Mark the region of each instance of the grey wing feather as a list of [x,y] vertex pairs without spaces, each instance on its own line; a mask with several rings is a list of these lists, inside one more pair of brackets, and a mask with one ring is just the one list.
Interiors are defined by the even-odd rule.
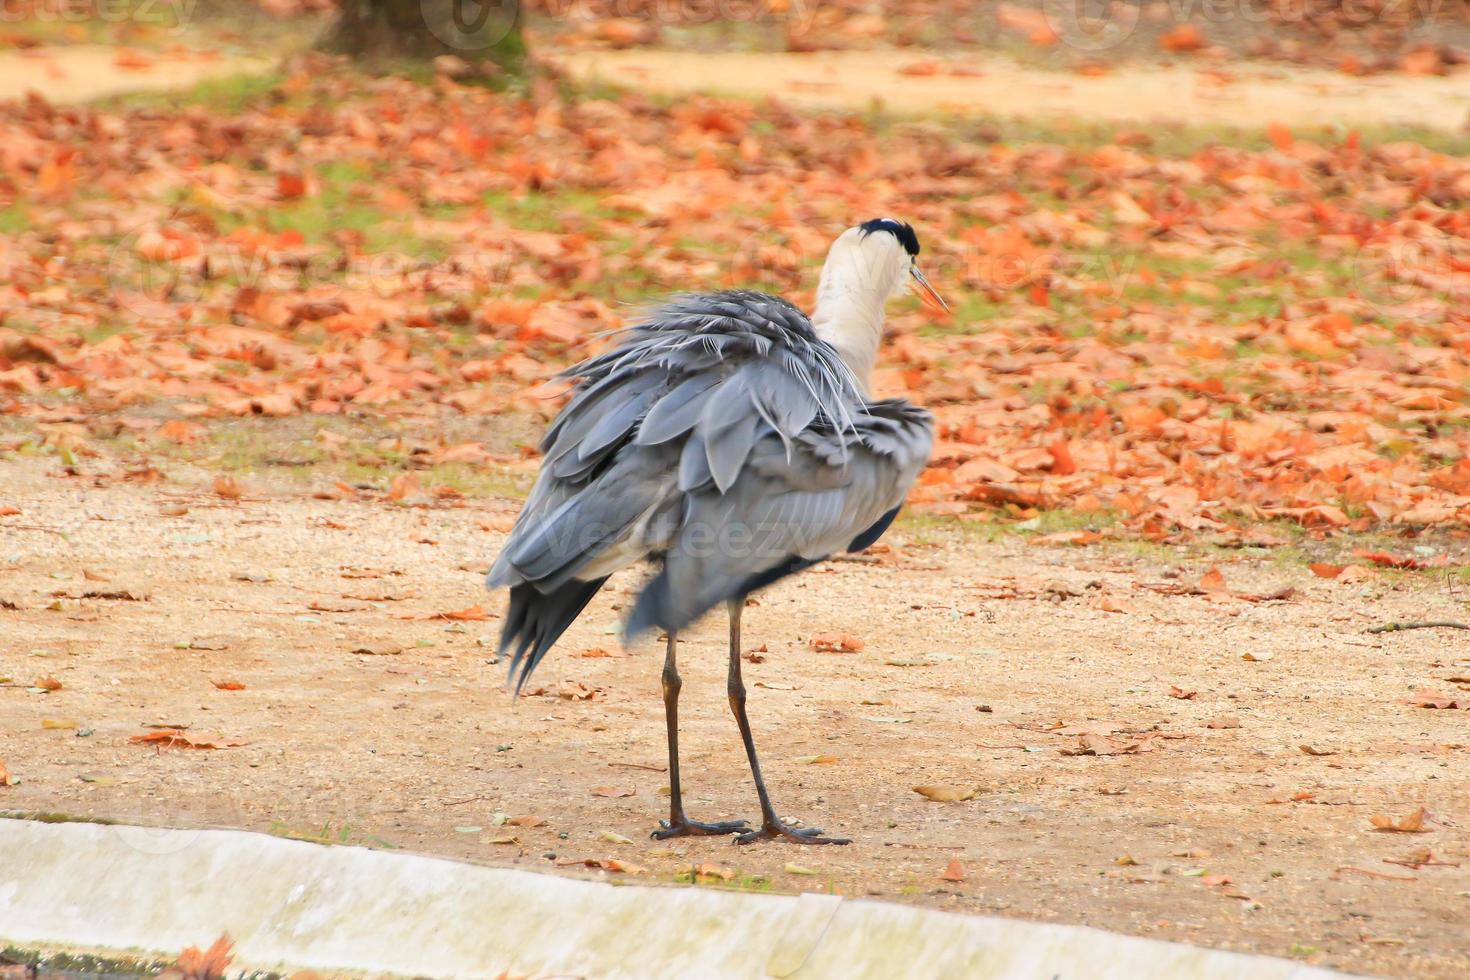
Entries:
[[650,410],[641,423],[636,440],[640,445],[657,445],[682,435],[695,425],[704,409],[707,395],[720,378],[713,373],[705,372],[688,377],[665,396]]
[[[781,299],[753,292],[679,297],[624,333],[618,346],[565,372],[578,386],[541,443],[546,457],[527,503],[486,579],[490,588],[512,586],[512,614],[507,616],[502,638],[520,685],[609,574],[644,557],[663,558],[664,569],[639,599],[628,629],[688,622],[721,599],[748,591],[860,539],[881,533],[928,454],[931,427],[927,414],[904,403],[865,402],[851,373],[834,348],[817,338],[806,315]],[[708,555],[696,548],[697,527],[735,533],[759,524],[759,546],[717,547]]]
[[777,432],[768,432],[733,485],[721,493],[709,488],[690,494],[688,514],[665,554],[663,570],[641,594],[626,628],[630,636],[652,627],[680,629],[716,605],[847,548],[876,525],[880,534],[928,459],[932,444],[932,420],[928,413],[900,400],[868,403],[855,417],[852,430],[807,429],[789,455]]

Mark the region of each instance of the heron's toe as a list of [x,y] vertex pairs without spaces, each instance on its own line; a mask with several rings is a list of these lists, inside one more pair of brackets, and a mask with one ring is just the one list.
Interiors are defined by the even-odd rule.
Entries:
[[783,823],[775,824],[768,823],[759,828],[736,836],[734,840],[738,844],[748,844],[765,839],[782,838],[795,843],[817,845],[845,845],[851,843],[850,839],[822,837],[820,828],[793,828]]
[[706,822],[686,820],[677,821],[660,820],[660,829],[653,831],[650,836],[654,839],[662,840],[685,836],[714,836],[741,832],[748,829],[749,823],[745,820]]

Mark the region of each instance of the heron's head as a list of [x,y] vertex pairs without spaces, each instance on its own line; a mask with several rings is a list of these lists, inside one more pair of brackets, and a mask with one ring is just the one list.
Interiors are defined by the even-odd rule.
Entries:
[[916,265],[920,247],[912,226],[890,218],[876,218],[845,231],[833,242],[822,271],[811,321],[818,336],[836,348],[864,393],[870,391],[870,379],[882,337],[886,302],[908,286],[916,290],[927,307],[947,311],[947,307]]
[[927,306],[947,312],[948,307],[920,270],[918,263],[920,246],[912,225],[886,217],[872,219],[847,230],[832,244],[826,266],[840,272],[848,287],[862,290],[882,302],[899,294],[907,287],[916,291]]

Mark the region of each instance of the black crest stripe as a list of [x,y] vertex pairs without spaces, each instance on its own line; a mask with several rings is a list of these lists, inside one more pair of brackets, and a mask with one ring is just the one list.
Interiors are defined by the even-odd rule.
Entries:
[[910,256],[917,256],[920,251],[919,243],[913,228],[909,224],[890,218],[877,218],[865,222],[859,226],[862,230],[865,236],[880,231],[885,231],[894,235]]

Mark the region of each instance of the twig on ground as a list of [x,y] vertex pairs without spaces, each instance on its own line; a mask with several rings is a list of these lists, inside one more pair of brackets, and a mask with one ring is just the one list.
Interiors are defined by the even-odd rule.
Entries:
[[1382,880],[1411,882],[1419,880],[1416,876],[1400,875],[1349,866],[1343,866],[1336,869],[1336,874],[1351,873]]
[[1369,628],[1366,632],[1373,634],[1428,628],[1450,628],[1464,630],[1470,630],[1470,624],[1454,621],[1440,620],[1436,621],[1394,622]]
[[474,796],[469,798],[450,801],[441,801],[441,806],[456,806],[478,801],[483,800],[484,796]]
[[59,529],[41,525],[25,524],[6,524],[2,525],[7,529],[24,530],[31,530],[54,534],[62,537],[66,539],[67,533]]

